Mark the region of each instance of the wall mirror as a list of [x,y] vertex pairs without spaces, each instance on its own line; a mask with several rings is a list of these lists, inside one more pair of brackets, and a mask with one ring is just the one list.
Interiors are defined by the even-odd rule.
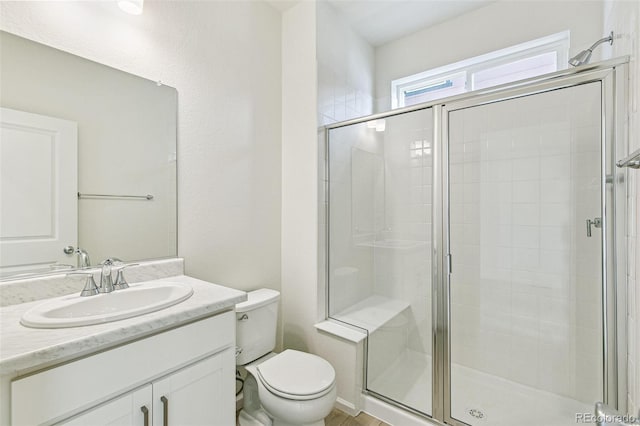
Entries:
[[176,89],[4,32],[0,32],[0,122],[0,278],[5,279],[37,273],[55,272],[85,266],[77,249],[85,250],[93,266],[111,256],[127,261],[177,256],[176,161],[177,119],[177,93]]

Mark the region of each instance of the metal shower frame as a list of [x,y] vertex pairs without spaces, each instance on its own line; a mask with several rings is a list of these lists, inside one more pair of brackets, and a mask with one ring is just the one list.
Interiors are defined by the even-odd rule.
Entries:
[[[460,426],[468,425],[452,417],[451,404],[450,276],[452,262],[449,239],[448,114],[453,111],[590,83],[601,82],[601,129],[602,151],[601,176],[602,254],[603,388],[604,402],[623,411],[626,405],[626,287],[625,283],[626,259],[623,251],[620,257],[616,252],[625,246],[626,221],[625,208],[615,208],[626,204],[626,169],[617,169],[614,162],[628,154],[628,144],[625,117],[627,106],[628,56],[593,64],[589,64],[483,90],[324,126],[325,160],[325,206],[326,210],[325,249],[325,317],[330,320],[329,305],[330,248],[329,157],[329,130],[431,108],[433,112],[433,138],[432,251],[432,413],[426,417],[439,423]],[[366,389],[367,374],[365,361],[363,393],[369,394],[414,413],[426,416],[421,412]]]

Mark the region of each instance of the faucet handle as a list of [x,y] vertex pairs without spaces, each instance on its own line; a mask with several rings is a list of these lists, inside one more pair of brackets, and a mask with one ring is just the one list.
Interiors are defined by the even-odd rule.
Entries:
[[92,273],[73,272],[66,274],[67,276],[72,275],[84,275],[87,279],[84,287],[80,294],[81,297],[91,296],[99,294],[99,290],[97,286]]
[[123,270],[129,267],[133,266],[137,266],[140,264],[136,263],[131,263],[133,264],[128,264],[121,266],[117,266],[117,272],[116,279],[114,283],[114,290],[117,290],[129,288],[129,286],[124,276],[124,274]]

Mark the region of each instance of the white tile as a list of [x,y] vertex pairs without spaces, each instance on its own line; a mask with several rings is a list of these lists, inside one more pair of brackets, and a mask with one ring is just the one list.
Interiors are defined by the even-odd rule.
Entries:
[[481,192],[479,183],[463,183],[464,198],[464,202],[467,203],[478,204],[480,201],[480,194]]
[[463,173],[464,177],[464,183],[473,183],[480,182],[481,173],[480,172],[480,163],[476,161],[477,162],[465,163],[463,167],[464,171]]
[[573,154],[572,163],[571,164],[571,177],[589,178],[598,177],[600,176],[600,164],[601,158],[599,152],[581,152]]
[[600,126],[587,126],[585,127],[581,127],[573,128],[571,134],[571,141],[572,151],[577,152],[585,152],[592,151],[599,152],[601,148],[601,135]]
[[510,181],[512,178],[513,162],[510,160],[498,160],[484,161],[481,162],[481,178],[482,182],[499,182]]
[[565,251],[549,250],[541,250],[539,254],[540,256],[540,271],[553,274],[560,274],[568,277],[571,270],[571,257],[569,253]]
[[504,131],[494,132],[487,135],[486,150],[487,158],[495,160],[506,159],[511,157],[512,145],[512,136],[509,130]]
[[530,295],[529,293],[516,291],[514,290],[511,295],[512,314],[523,317],[532,318],[538,318],[540,314],[539,307],[538,297]]
[[540,134],[537,128],[533,127],[523,128],[515,130],[514,133],[512,147],[512,158],[523,158],[521,157],[529,158],[536,157],[540,154],[541,148],[540,149],[541,139]]
[[449,168],[449,178],[451,184],[460,184],[464,183],[464,164],[460,163],[461,164],[451,164]]
[[514,181],[513,186],[513,203],[535,203],[539,202],[540,198],[540,182],[536,180],[531,180],[527,181]]
[[535,249],[519,248],[513,248],[513,267],[517,269],[530,270],[536,270],[539,266],[539,250]]
[[566,125],[551,124],[541,127],[540,134],[540,155],[544,157],[562,155],[568,155],[571,151],[571,141],[569,128]]
[[571,300],[548,297],[540,297],[540,316],[547,322],[554,323],[550,330],[546,335],[554,341],[558,341],[567,342],[574,339],[575,336],[568,330],[564,326],[575,322],[575,303]]
[[539,178],[540,174],[540,159],[536,157],[526,157],[524,158],[517,158],[513,160],[513,180],[535,180]]
[[576,302],[576,313],[577,325],[594,330],[600,330],[601,328],[600,316],[598,314],[600,310],[600,306],[598,303]]
[[480,161],[481,157],[481,145],[480,140],[475,140],[471,141],[464,142],[464,158],[465,162],[476,162]]
[[543,159],[540,164],[540,175],[542,179],[570,179],[572,167],[571,156],[569,155],[556,155],[554,156],[550,156]]
[[574,374],[572,374],[573,358],[570,350],[564,346],[548,345],[540,345],[539,370],[539,387],[552,393],[564,395],[572,395],[575,384]]
[[544,226],[566,226],[571,224],[571,210],[568,203],[546,203],[541,206],[541,224]]
[[560,180],[544,180],[540,182],[541,203],[568,203],[571,199],[571,185],[570,181],[566,179]]
[[570,228],[566,226],[544,226],[540,228],[540,248],[550,250],[569,250],[571,247],[571,239]]
[[524,248],[539,248],[540,242],[539,233],[539,227],[535,226],[527,226],[513,225],[513,239],[512,241],[513,247]]
[[508,377],[512,380],[526,385],[537,386],[539,374],[539,361],[537,340],[522,336],[515,335],[512,339],[509,364],[509,373]]
[[540,223],[540,210],[538,204],[532,203],[522,204],[514,204],[512,207],[512,223],[515,225],[525,225],[538,226]]
[[602,336],[600,330],[584,327],[583,327],[578,324],[576,328],[576,355],[579,356],[586,354],[598,355],[600,353],[601,349]]

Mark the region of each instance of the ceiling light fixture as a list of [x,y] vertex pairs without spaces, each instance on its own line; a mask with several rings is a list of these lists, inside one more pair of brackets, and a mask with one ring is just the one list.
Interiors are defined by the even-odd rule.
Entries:
[[139,15],[143,13],[143,8],[144,0],[119,0],[118,5],[120,9],[127,13],[135,15]]

